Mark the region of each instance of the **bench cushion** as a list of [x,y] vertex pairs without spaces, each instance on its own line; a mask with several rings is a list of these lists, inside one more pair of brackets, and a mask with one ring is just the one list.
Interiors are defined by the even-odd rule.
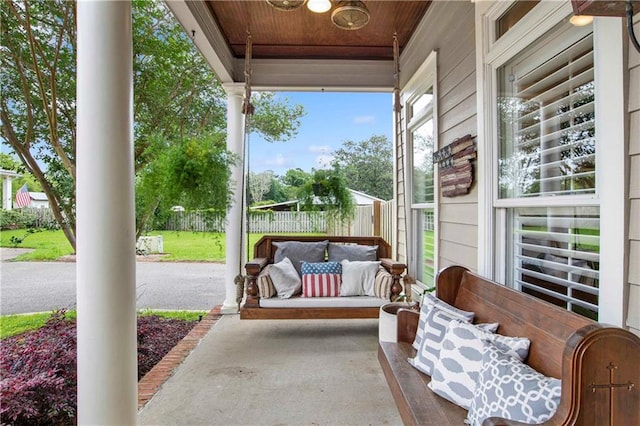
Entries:
[[302,297],[334,297],[339,296],[342,269],[340,263],[336,262],[318,262],[314,263],[302,261]]
[[485,331],[476,326],[455,319],[450,322],[441,345],[439,356],[435,363],[431,382],[429,386],[434,392],[468,410],[476,390],[476,384],[482,365],[484,341],[490,341],[510,356],[515,357],[522,361],[527,357],[530,344],[529,338],[523,338],[504,336]]
[[277,294],[276,290],[269,273],[271,268],[274,265],[268,265],[261,271],[256,280],[260,297],[263,298],[268,298],[273,297]]
[[547,377],[536,371],[529,366],[510,356],[489,342],[485,342],[483,350],[482,368],[479,375],[476,392],[468,414],[468,420],[472,426],[480,426],[487,417],[499,417],[526,423],[543,423],[551,418],[557,409],[561,394],[561,383],[559,379]]
[[278,298],[288,298],[300,292],[301,288],[301,280],[291,261],[287,256],[283,260],[277,263],[273,264],[270,270],[270,275],[277,293]]
[[312,298],[294,297],[287,299],[272,298],[270,299],[260,299],[260,308],[339,308],[362,307],[379,307],[389,302],[380,298],[368,296],[343,297],[316,297]]
[[[440,349],[448,326],[451,321],[455,319],[459,319],[469,322],[473,320],[474,313],[462,311],[440,300],[429,294],[426,294],[423,300],[423,306],[420,314],[423,330],[419,349],[416,356],[409,361],[414,367],[426,374],[432,375],[434,370],[434,366],[440,355]],[[422,326],[419,323],[418,330]]]
[[328,244],[328,240],[317,242],[301,242],[297,241],[273,242],[273,245],[277,247],[277,251],[275,253],[273,262],[276,263],[281,262],[286,256],[290,259],[299,276],[301,276],[301,261],[312,262],[320,262],[324,261],[326,248]]
[[340,262],[343,260],[354,261],[373,261],[377,260],[377,255],[378,245],[371,246],[352,244],[346,244],[328,243],[328,260]]
[[470,322],[474,320],[474,313],[459,309],[441,300],[432,294],[426,293],[423,297],[418,327],[413,345],[414,349],[419,350],[421,345],[425,330],[427,317],[431,314],[432,310],[435,308],[448,312],[452,316]]
[[375,296],[374,290],[375,278],[381,262],[379,261],[355,261],[351,262],[346,260],[341,261],[342,269],[342,283],[340,291],[340,296]]

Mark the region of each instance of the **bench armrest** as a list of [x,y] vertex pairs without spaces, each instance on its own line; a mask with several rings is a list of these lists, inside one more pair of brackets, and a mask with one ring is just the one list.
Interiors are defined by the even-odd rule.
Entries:
[[395,301],[403,290],[403,286],[400,282],[401,276],[406,269],[406,265],[402,263],[393,260],[389,258],[380,258],[381,265],[392,275],[393,281],[391,289],[390,301]]
[[260,272],[268,263],[268,258],[255,258],[250,261],[246,263],[245,268],[247,274],[257,276]]
[[245,269],[247,276],[245,307],[259,307],[259,290],[257,284],[257,278],[263,268],[268,264],[269,260],[268,258],[255,258],[245,264]]

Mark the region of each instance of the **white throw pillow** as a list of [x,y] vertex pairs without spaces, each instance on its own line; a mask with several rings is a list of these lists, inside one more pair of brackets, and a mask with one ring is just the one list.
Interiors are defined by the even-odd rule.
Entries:
[[282,261],[272,265],[269,272],[272,281],[277,293],[278,298],[288,298],[300,292],[302,284],[299,276],[291,261],[287,256]]
[[344,259],[341,263],[342,267],[342,283],[340,291],[340,296],[361,296],[359,295],[375,296],[374,287],[376,274],[380,265],[381,261],[358,261],[350,262]]
[[459,320],[452,320],[449,324],[439,352],[439,357],[435,364],[428,387],[437,394],[468,410],[474,397],[479,374],[482,368],[482,355],[485,341],[489,341],[509,355],[523,361],[528,355],[530,340],[526,338],[513,337],[490,333],[475,326]]

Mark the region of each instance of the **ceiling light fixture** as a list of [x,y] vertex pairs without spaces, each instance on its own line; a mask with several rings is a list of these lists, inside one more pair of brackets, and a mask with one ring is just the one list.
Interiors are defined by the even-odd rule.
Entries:
[[332,13],[331,18],[333,23],[339,28],[347,30],[357,30],[364,27],[370,21],[370,15],[368,10],[362,1],[340,1]]
[[330,10],[331,8],[331,4],[330,0],[308,0],[307,5],[308,9],[316,13],[324,13]]
[[288,11],[297,9],[306,3],[307,0],[266,0],[271,6],[279,10]]
[[573,15],[569,20],[569,21],[572,25],[580,27],[581,26],[585,26],[591,24],[593,21],[593,16],[587,15]]

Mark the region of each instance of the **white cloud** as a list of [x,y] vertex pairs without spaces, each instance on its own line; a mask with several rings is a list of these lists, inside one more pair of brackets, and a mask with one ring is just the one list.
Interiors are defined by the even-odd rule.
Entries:
[[330,165],[333,160],[333,156],[331,155],[318,155],[315,160],[317,168],[322,169],[326,169],[330,168]]
[[308,151],[311,153],[327,154],[331,152],[333,149],[331,146],[327,145],[312,145],[308,147]]
[[368,115],[364,115],[362,116],[358,116],[353,119],[353,123],[356,124],[371,124],[375,122],[375,116]]
[[278,154],[274,157],[264,159],[263,163],[265,166],[276,167],[283,167],[290,166],[294,163],[292,159],[281,154]]

